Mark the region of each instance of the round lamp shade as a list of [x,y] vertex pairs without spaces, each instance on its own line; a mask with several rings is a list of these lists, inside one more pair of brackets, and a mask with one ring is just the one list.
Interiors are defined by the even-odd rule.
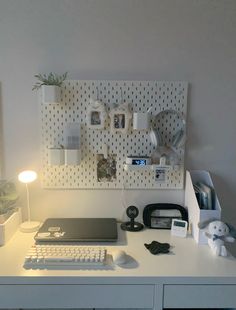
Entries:
[[23,183],[30,183],[36,180],[37,178],[37,173],[35,171],[27,170],[22,172],[18,175],[18,180]]

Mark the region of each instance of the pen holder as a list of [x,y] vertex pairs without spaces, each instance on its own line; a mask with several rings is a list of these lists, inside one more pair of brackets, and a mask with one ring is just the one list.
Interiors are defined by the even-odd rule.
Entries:
[[136,130],[148,130],[150,126],[150,114],[146,112],[146,113],[137,112],[133,113],[133,129]]
[[49,165],[64,165],[65,159],[65,150],[62,148],[50,148],[49,151]]
[[79,165],[81,161],[81,150],[79,149],[65,149],[65,165]]

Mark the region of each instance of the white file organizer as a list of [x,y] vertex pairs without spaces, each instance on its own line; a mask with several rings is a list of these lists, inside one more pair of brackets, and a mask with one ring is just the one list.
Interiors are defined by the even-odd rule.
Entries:
[[193,187],[193,183],[202,182],[211,187],[214,188],[214,186],[209,173],[207,171],[199,170],[194,171],[186,171],[185,197],[185,205],[188,209],[189,221],[189,225],[191,225],[193,237],[198,244],[207,244],[207,239],[203,232],[198,227],[198,223],[212,219],[221,219],[221,207],[217,196],[215,192],[215,206],[214,210],[208,210],[200,209]]

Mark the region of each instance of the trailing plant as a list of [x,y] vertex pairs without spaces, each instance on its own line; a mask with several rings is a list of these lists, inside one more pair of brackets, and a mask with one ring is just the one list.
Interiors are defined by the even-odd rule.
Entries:
[[35,83],[32,89],[32,90],[36,90],[40,89],[43,85],[50,85],[59,86],[59,88],[67,77],[68,73],[69,72],[67,72],[62,75],[59,75],[51,72],[47,75],[48,74],[38,74],[34,76],[34,77],[38,79],[39,81]]
[[15,204],[18,198],[17,192],[15,187],[14,183],[3,180],[0,180],[0,215],[3,214],[4,214],[15,209],[16,205]]

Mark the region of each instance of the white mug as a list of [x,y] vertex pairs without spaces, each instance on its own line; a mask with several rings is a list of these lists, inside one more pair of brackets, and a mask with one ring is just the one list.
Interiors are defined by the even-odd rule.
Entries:
[[150,114],[146,112],[146,113],[139,112],[135,112],[134,114],[133,112],[133,129],[138,130],[148,130],[150,125]]

